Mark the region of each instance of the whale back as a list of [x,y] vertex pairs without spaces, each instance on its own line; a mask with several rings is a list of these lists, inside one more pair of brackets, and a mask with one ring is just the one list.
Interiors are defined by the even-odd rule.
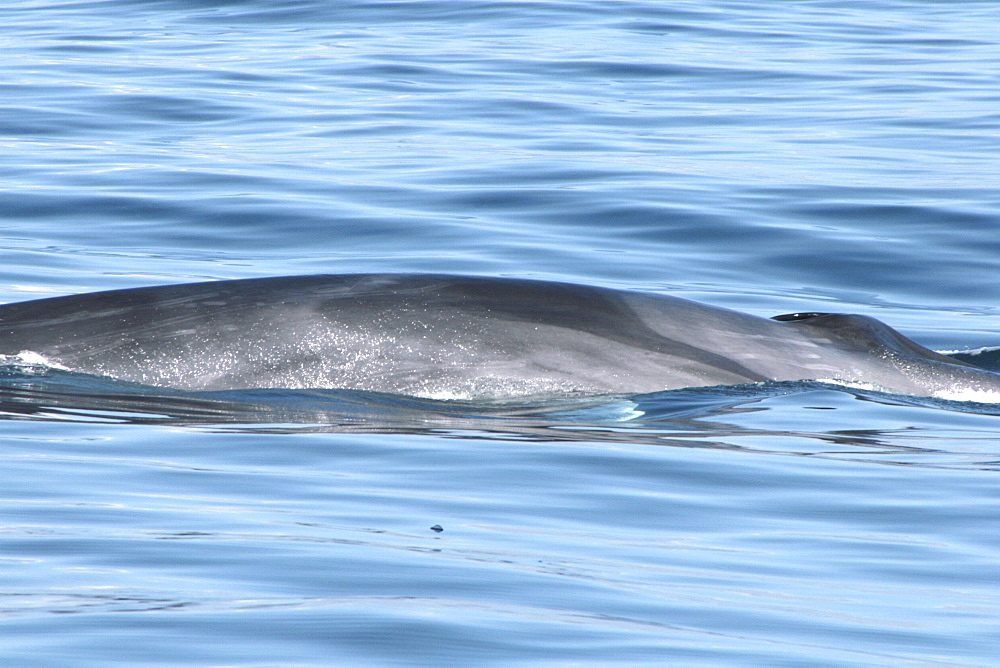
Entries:
[[357,389],[436,397],[503,397],[511,395],[637,393],[685,387],[783,380],[828,379],[870,383],[895,391],[920,395],[925,384],[960,369],[985,385],[996,384],[996,376],[929,351],[872,318],[824,314],[771,320],[672,297],[545,281],[428,275],[366,274],[249,279],[118,290],[0,305],[0,354],[15,355],[28,350],[66,368],[148,384],[200,390],[264,387]]
[[452,393],[463,396],[564,392],[595,393],[649,391],[682,386],[767,380],[726,357],[656,333],[617,291],[562,283],[429,275],[347,275],[252,279],[109,291],[0,306],[0,353],[31,351],[67,368],[145,383],[189,389],[227,389],[243,387],[334,387],[438,396]]

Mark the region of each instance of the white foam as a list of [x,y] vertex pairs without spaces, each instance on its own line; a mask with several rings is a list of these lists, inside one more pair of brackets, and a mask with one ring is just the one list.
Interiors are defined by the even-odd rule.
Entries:
[[948,400],[964,402],[971,402],[995,404],[1000,403],[1000,391],[957,387],[952,389],[938,391],[934,393],[935,397]]
[[856,381],[848,381],[840,379],[830,378],[819,378],[815,382],[830,384],[848,388],[869,391],[873,391],[886,392],[885,388],[880,387],[872,384]]
[[[952,401],[963,402],[992,403],[1000,403],[1000,391],[992,390],[985,390],[961,386],[957,384],[955,386],[933,390],[930,395],[935,398]],[[883,387],[867,383],[854,381],[847,381],[836,379],[818,379],[817,382],[827,383],[853,389],[869,391],[884,392],[892,394],[897,394]]]
[[475,398],[468,392],[462,392],[453,390],[443,389],[441,390],[431,391],[416,395],[425,398],[438,401],[454,401],[469,400]]
[[994,346],[984,347],[975,349],[965,350],[935,351],[940,354],[945,355],[952,355],[959,354],[973,356],[999,351],[1000,351],[1000,347]]
[[0,363],[19,366],[23,366],[31,368],[46,368],[64,370],[69,370],[68,368],[41,355],[32,351],[22,351],[16,355],[0,355]]

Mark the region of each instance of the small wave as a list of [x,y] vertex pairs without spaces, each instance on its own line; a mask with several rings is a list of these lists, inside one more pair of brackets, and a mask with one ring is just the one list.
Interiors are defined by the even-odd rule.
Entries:
[[[961,385],[957,383],[948,387],[941,387],[933,391],[929,397],[912,396],[896,393],[874,384],[855,381],[848,381],[837,379],[820,379],[812,382],[820,384],[829,385],[855,392],[859,392],[868,395],[872,393],[881,396],[903,398],[908,403],[945,408],[954,408],[954,404],[1000,404],[1000,392],[993,390],[985,390]],[[935,400],[941,400],[948,403],[944,405],[936,403]]]
[[502,399],[429,398],[350,390],[265,388],[218,391],[185,391],[139,384],[68,370],[34,353],[0,356],[0,413],[10,419],[78,420],[141,423],[169,423],[180,426],[268,429],[283,424],[295,429],[408,433],[447,430],[483,430],[531,437],[564,439],[575,427],[638,428],[663,421],[688,420],[732,411],[777,395],[793,395],[824,388],[881,403],[901,404],[968,413],[996,414],[1000,393],[968,387],[943,388],[933,397],[909,397],[891,393],[871,384],[837,380],[772,382],[673,390],[641,395],[555,397],[540,395]]
[[960,361],[975,366],[991,371],[1000,372],[1000,347],[993,346],[967,350],[946,351],[941,353]]

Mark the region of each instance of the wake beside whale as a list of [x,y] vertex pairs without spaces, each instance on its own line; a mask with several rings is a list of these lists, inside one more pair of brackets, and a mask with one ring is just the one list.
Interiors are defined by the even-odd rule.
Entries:
[[384,392],[432,398],[500,398],[534,395],[638,394],[680,388],[775,381],[818,380],[861,385],[899,394],[951,398],[958,392],[1000,396],[1000,376],[926,349],[875,319],[856,315],[808,313],[762,318],[675,297],[535,280],[484,278],[445,275],[363,274],[246,279],[118,290],[0,305],[0,356],[39,355],[50,365],[145,384],[187,390],[219,390],[253,388],[332,388]]

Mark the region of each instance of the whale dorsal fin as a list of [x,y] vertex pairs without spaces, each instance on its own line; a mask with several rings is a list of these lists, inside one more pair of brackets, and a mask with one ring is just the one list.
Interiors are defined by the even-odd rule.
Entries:
[[879,320],[864,315],[808,312],[779,315],[771,318],[822,335],[840,346],[877,353],[890,353],[907,357],[914,357],[963,366],[973,366],[933,351],[918,344]]

